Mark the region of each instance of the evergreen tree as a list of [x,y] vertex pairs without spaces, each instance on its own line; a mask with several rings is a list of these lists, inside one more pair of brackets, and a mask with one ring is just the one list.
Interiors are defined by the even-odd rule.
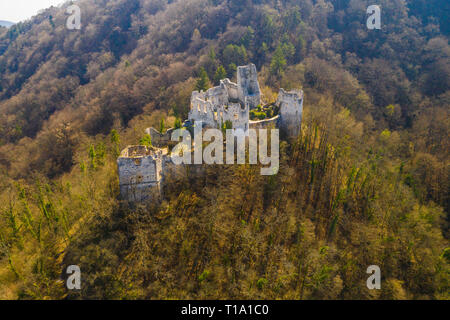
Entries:
[[214,48],[211,48],[209,54],[209,58],[212,59],[210,60],[214,62],[216,59],[216,53]]
[[118,156],[120,153],[119,147],[120,141],[120,137],[117,131],[118,130],[113,129],[110,134],[110,138],[111,142],[113,145],[113,151],[115,156]]
[[282,74],[285,67],[287,63],[286,59],[284,55],[282,47],[279,45],[275,51],[270,65],[270,71],[272,75],[280,76]]

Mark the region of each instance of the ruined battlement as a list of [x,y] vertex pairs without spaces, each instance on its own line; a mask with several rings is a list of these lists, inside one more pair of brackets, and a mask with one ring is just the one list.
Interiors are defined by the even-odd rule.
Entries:
[[145,129],[146,134],[150,135],[151,139],[152,145],[158,148],[163,148],[168,146],[172,144],[171,139],[172,134],[175,129],[173,128],[168,129],[165,133],[160,133],[159,131],[152,127]]
[[280,116],[278,115],[274,117],[273,118],[255,121],[250,121],[249,123],[249,127],[252,129],[267,129],[274,128],[278,127]]

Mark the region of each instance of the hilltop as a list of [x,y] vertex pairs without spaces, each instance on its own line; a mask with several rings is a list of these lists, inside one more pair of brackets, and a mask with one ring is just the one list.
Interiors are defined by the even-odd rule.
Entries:
[[[450,62],[448,0],[378,1],[382,9],[382,30],[367,30],[367,0],[178,0],[80,0],[82,30],[67,30],[65,7],[46,9],[31,19],[0,30],[0,298],[41,298],[240,299],[394,299],[411,298],[448,299],[449,235],[449,142]],[[294,141],[282,141],[279,174],[271,177],[261,177],[259,166],[208,166],[200,175],[188,170],[180,178],[167,177],[164,202],[135,205],[121,200],[116,160],[126,145],[152,145],[144,130],[152,126],[162,132],[189,117],[191,92],[212,88],[228,77],[234,83],[237,67],[254,62],[264,102],[275,104],[279,90],[302,89],[305,95],[301,133]],[[83,274],[83,290],[67,292],[61,280],[66,266],[79,265]],[[380,265],[386,290],[374,292],[366,290],[367,266]],[[252,116],[265,118],[264,109],[256,109]]]
[[0,26],[3,27],[9,28],[10,27],[14,25],[15,23],[7,21],[1,20],[0,21]]

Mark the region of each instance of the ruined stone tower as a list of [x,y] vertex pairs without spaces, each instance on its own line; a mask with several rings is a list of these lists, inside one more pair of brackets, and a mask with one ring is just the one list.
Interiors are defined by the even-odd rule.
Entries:
[[159,198],[161,195],[161,183],[163,179],[163,174],[165,163],[168,159],[168,149],[159,149],[149,148],[145,146],[128,146],[121,154],[117,161],[118,166],[120,190],[122,198],[132,201],[143,201],[154,197]]

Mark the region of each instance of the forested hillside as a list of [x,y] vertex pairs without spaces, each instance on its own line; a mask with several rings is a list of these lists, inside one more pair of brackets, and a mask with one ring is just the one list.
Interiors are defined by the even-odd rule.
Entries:
[[[0,299],[14,299],[449,299],[449,211],[450,89],[449,2],[444,0],[379,0],[382,20],[381,30],[368,30],[366,8],[374,3],[365,0],[82,0],[73,2],[81,7],[81,30],[67,30],[65,7],[52,7],[29,20],[7,28],[0,27]],[[237,66],[253,62],[257,67],[265,102],[274,102],[279,88],[302,88],[306,96],[301,135],[293,141],[282,141],[280,169],[278,176],[262,177],[257,166],[209,166],[201,176],[187,170],[184,176],[169,178],[163,203],[131,205],[119,199],[116,159],[121,149],[144,138],[144,128],[164,123],[166,128],[187,117],[191,92],[198,86],[202,69],[207,71],[206,87],[216,84],[223,76],[234,77]],[[66,291],[64,280],[67,265],[79,265],[82,272],[82,291]],[[381,266],[383,290],[368,291],[366,268],[371,265]]]

